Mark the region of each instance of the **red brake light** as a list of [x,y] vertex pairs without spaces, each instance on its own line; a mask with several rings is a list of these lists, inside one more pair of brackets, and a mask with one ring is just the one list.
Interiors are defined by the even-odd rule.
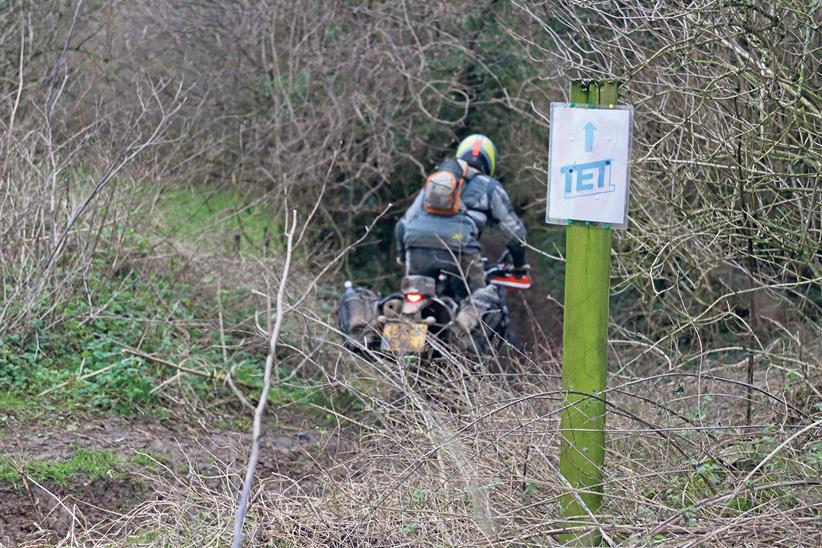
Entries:
[[409,293],[405,295],[405,299],[409,302],[412,303],[416,303],[422,300],[423,299],[423,295],[419,293]]

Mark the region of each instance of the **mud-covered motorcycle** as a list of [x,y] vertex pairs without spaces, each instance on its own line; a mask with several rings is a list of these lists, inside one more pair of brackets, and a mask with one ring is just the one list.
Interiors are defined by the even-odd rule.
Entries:
[[351,350],[372,355],[418,355],[422,358],[436,358],[446,350],[475,355],[495,354],[505,343],[518,346],[516,335],[512,327],[506,300],[508,291],[526,289],[532,285],[527,274],[514,275],[507,251],[495,264],[485,269],[486,287],[476,290],[469,297],[465,279],[453,273],[442,271],[437,278],[422,276],[404,276],[399,292],[380,297],[367,288],[355,288],[347,281],[344,297],[337,314],[340,329],[346,335],[346,346]]

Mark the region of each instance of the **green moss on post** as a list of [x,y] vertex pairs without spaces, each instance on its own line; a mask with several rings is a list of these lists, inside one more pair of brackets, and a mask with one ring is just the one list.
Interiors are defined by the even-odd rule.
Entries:
[[[606,365],[611,235],[610,228],[573,223],[567,227],[563,346],[562,388],[565,394],[561,419],[560,471],[577,493],[564,493],[560,501],[562,514],[569,526],[591,524],[590,517],[577,499],[578,496],[590,512],[596,514],[601,506],[605,434],[605,410],[604,393],[607,375]],[[613,82],[585,85],[578,80],[571,83],[571,101],[580,104],[617,104],[617,84]],[[596,546],[602,541],[597,533],[565,534],[562,539],[566,544],[581,546]]]

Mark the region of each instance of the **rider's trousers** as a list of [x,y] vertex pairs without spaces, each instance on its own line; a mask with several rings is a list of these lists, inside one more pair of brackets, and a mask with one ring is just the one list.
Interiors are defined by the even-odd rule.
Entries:
[[452,275],[467,282],[469,288],[472,293],[477,289],[485,287],[485,281],[482,258],[480,253],[471,253],[441,249],[419,248],[411,247],[406,249],[406,258],[405,263],[407,275],[421,275],[436,278],[442,272]]

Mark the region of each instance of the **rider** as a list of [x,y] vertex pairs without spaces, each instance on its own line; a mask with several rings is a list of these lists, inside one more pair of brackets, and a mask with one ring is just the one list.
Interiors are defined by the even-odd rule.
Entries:
[[506,239],[513,263],[515,275],[524,275],[529,267],[526,263],[524,242],[526,235],[525,226],[514,211],[509,198],[499,181],[493,178],[497,154],[496,147],[488,137],[476,133],[463,139],[457,149],[455,157],[466,162],[468,169],[462,189],[459,212],[451,217],[431,214],[424,208],[425,188],[421,191],[405,214],[398,222],[395,229],[398,249],[398,260],[405,265],[407,275],[420,275],[436,277],[440,271],[450,271],[457,274],[464,273],[471,291],[485,286],[485,280],[479,239],[486,224],[494,224],[498,226]]

